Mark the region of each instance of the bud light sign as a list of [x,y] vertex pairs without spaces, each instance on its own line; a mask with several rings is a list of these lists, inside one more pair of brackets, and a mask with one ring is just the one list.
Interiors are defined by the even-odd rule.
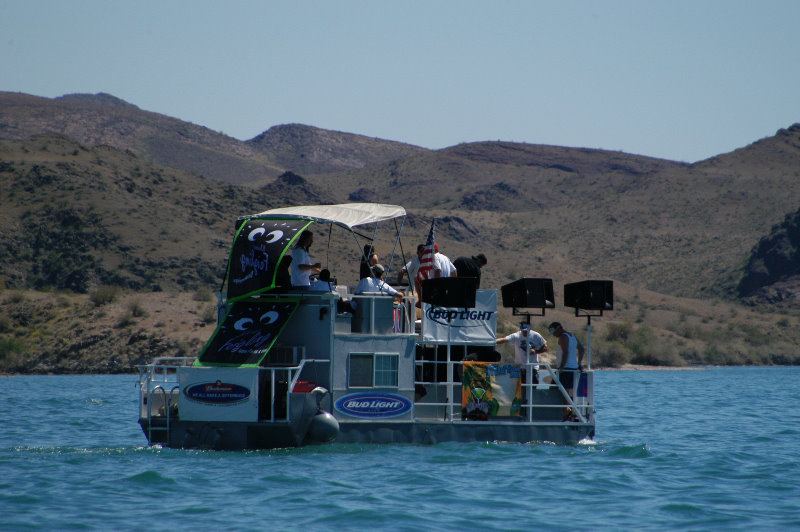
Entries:
[[467,309],[443,308],[423,303],[423,318],[422,322],[423,340],[434,342],[479,342],[494,343],[496,337],[497,321],[497,290],[477,290],[476,295],[476,307]]
[[373,393],[365,392],[346,395],[338,399],[335,403],[335,407],[338,411],[351,416],[365,419],[386,418],[400,416],[410,411],[412,407],[412,402],[400,395],[385,393]]

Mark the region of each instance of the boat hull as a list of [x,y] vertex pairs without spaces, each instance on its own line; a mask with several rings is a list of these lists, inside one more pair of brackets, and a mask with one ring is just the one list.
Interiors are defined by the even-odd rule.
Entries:
[[[571,446],[594,436],[594,425],[590,423],[539,423],[505,422],[501,423],[460,421],[456,423],[415,421],[411,422],[340,422],[338,435],[332,443],[397,444],[434,444],[444,442],[487,442],[533,443],[546,442]],[[151,445],[158,444],[174,448],[228,450],[268,449],[296,447],[319,444],[301,433],[298,427],[283,423],[206,422],[171,420],[168,427],[165,419],[153,417],[149,424],[146,418],[140,419],[140,424]]]
[[432,444],[444,442],[509,442],[516,443],[549,442],[557,444],[576,444],[580,441],[594,436],[594,425],[577,423],[550,423],[532,424],[511,422],[503,423],[479,422],[418,422],[408,423],[340,423],[340,431],[335,441],[339,443],[409,443]]

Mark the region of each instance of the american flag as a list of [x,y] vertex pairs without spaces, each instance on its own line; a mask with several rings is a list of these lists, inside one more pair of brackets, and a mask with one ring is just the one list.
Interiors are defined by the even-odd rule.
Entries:
[[418,291],[420,290],[423,281],[432,277],[434,269],[435,241],[435,217],[432,222],[428,237],[424,247],[424,251],[420,260],[420,266],[417,274],[416,281]]

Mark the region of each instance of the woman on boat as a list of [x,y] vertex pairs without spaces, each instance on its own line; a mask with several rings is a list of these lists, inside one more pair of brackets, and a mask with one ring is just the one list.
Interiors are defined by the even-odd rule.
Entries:
[[378,257],[372,244],[365,244],[363,250],[363,254],[360,261],[360,279],[368,278],[372,276],[371,268],[379,263]]
[[317,262],[312,264],[309,249],[313,241],[313,232],[306,230],[301,234],[295,247],[292,252],[291,273],[291,280],[293,288],[309,289],[311,283],[310,276],[319,273],[321,269],[321,263]]

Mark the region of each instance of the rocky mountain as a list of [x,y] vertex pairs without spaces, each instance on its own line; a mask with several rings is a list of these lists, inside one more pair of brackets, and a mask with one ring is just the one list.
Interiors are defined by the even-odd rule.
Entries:
[[[642,287],[684,297],[735,296],[735,288],[753,245],[787,214],[798,208],[797,169],[800,155],[798,127],[792,127],[750,146],[691,165],[622,153],[588,149],[490,142],[466,144],[416,155],[384,165],[338,173],[333,180],[308,177],[323,189],[331,180],[330,194],[340,202],[364,197],[374,201],[402,204],[413,212],[468,213],[470,218],[481,220],[483,242],[475,244],[519,251],[539,257],[553,271],[605,272],[607,276],[628,281]],[[506,260],[500,266],[510,272],[514,267]]]
[[272,127],[246,143],[260,152],[267,154],[279,165],[301,174],[326,174],[371,166],[376,166],[428,151],[424,149],[406,144],[348,133],[325,130],[319,128],[298,124],[291,124]]
[[[409,213],[394,270],[426,236],[432,217],[437,217],[437,240],[450,258],[482,251],[489,256],[484,285],[497,287],[523,276],[553,278],[560,290],[561,283],[590,278],[613,278],[619,305],[605,335],[592,343],[608,363],[633,360],[643,363],[785,363],[796,350],[798,311],[798,222],[800,162],[800,125],[796,124],[735,151],[692,164],[609,151],[501,142],[477,142],[434,151],[395,142],[294,124],[273,127],[246,143],[177,119],[142,110],[111,95],[70,95],[54,99],[0,92],[0,288],[14,294],[0,299],[0,367],[28,371],[84,371],[91,362],[76,363],[76,345],[90,345],[98,337],[96,356],[116,345],[125,354],[113,371],[128,369],[139,351],[119,347],[127,341],[151,354],[168,348],[186,352],[208,332],[205,319],[165,320],[159,314],[167,301],[182,301],[179,313],[205,315],[210,305],[206,296],[184,297],[215,289],[224,275],[233,223],[238,216],[284,205],[364,201],[404,205]],[[339,239],[335,232],[317,240],[327,246],[317,251],[341,280],[354,276],[358,261],[351,259],[352,239]],[[108,305],[108,314],[85,300],[108,286],[123,291],[127,304]],[[67,321],[54,328],[63,313],[96,324],[91,330]],[[376,242],[383,260],[388,260],[393,248],[388,239]],[[503,314],[503,328],[516,319]],[[65,362],[51,363],[54,352]]]
[[21,140],[36,135],[49,133],[66,135],[86,145],[106,145],[122,150],[129,150],[157,164],[182,170],[224,182],[257,186],[268,183],[287,170],[303,173],[326,173],[384,163],[425,150],[397,142],[377,139],[346,133],[333,132],[296,124],[273,127],[250,141],[245,142],[188,122],[140,109],[134,105],[108,94],[73,94],[51,99],[16,93],[0,92],[0,138]]
[[738,286],[739,295],[747,301],[762,301],[771,304],[784,304],[796,308],[800,303],[800,209],[788,215],[782,223],[773,227],[769,235],[762,238],[752,251],[745,273]]

